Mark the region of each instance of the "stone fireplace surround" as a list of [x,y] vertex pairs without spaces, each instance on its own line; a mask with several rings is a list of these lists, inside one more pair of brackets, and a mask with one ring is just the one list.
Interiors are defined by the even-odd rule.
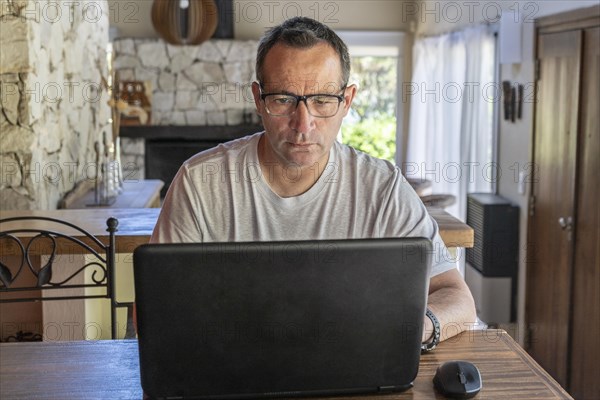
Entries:
[[254,70],[257,41],[212,39],[198,46],[173,46],[159,39],[125,39],[117,39],[113,44],[115,55],[114,65],[119,74],[119,79],[125,81],[144,81],[152,89],[151,103],[152,109],[150,126],[127,126],[121,128],[122,158],[125,179],[159,178],[165,181],[164,194],[179,165],[186,159],[197,152],[211,147],[221,142],[256,132],[260,129],[259,119],[255,112],[250,85],[255,78]]

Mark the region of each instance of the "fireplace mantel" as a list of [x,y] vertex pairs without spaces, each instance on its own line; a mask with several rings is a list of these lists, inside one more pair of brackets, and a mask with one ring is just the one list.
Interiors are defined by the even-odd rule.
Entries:
[[120,127],[120,136],[135,139],[160,140],[187,140],[200,141],[204,140],[215,141],[215,140],[222,141],[232,140],[247,135],[262,131],[263,129],[262,125],[256,124],[241,124],[239,125],[161,125],[124,126]]

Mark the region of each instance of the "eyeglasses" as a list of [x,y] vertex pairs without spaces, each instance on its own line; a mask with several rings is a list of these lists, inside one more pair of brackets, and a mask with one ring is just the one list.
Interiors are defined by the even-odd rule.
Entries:
[[[270,115],[277,116],[290,116],[294,114],[300,102],[304,102],[310,115],[321,118],[326,118],[334,116],[337,112],[342,101],[344,101],[344,97],[340,95],[326,94],[314,94],[301,96],[283,93],[262,93],[261,87],[261,98],[265,103],[266,110]],[[345,90],[347,85],[344,85],[341,90]]]

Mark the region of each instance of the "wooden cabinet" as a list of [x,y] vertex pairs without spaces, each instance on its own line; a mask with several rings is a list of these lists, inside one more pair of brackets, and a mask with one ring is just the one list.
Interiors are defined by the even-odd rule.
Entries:
[[527,260],[526,318],[530,329],[526,346],[529,353],[577,399],[600,398],[600,290],[600,221],[599,217],[600,157],[600,135],[598,122],[600,86],[600,6],[540,19],[536,24],[537,66],[537,80],[533,158],[536,168],[529,213]]

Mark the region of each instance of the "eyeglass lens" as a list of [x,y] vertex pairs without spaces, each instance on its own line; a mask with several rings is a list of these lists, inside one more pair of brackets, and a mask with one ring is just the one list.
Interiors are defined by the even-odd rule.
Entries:
[[[319,117],[329,117],[336,114],[340,104],[340,100],[339,97],[332,95],[318,95],[308,97],[304,100],[310,114]],[[273,115],[285,116],[292,115],[296,110],[298,101],[297,97],[291,95],[277,94],[265,96],[265,102],[268,112]]]

